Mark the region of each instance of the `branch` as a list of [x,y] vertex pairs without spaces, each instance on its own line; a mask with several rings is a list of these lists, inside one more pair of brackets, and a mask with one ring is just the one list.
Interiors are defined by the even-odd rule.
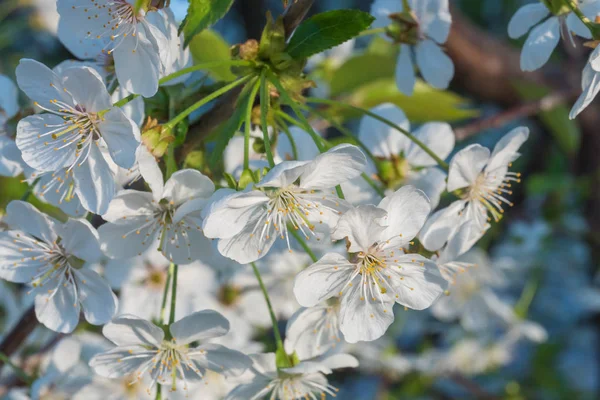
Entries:
[[[0,345],[0,353],[2,353],[9,357],[15,352],[26,339],[30,333],[34,330],[37,325],[37,320],[34,306],[31,306],[21,317],[19,321],[6,336]],[[0,362],[0,370],[4,364],[4,363],[1,359]]]
[[[213,107],[213,109],[201,116],[197,122],[190,126],[185,145],[180,148],[178,152],[178,159],[181,160],[201,143],[206,136],[232,116],[235,109],[237,100],[240,94],[242,89],[240,88],[231,92],[222,98],[220,102]],[[283,14],[286,37],[287,39],[306,15],[313,4],[315,0],[297,0],[289,5]]]

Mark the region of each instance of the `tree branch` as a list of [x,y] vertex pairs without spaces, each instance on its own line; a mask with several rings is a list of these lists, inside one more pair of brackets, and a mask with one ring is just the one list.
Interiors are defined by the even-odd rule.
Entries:
[[[17,350],[35,328],[37,324],[37,320],[34,306],[31,306],[21,317],[19,321],[6,336],[0,345],[0,353],[2,353],[9,357]],[[4,362],[0,360],[0,370],[3,366]]]

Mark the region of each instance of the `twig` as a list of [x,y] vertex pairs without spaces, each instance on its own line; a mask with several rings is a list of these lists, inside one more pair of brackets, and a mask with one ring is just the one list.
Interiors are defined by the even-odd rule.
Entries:
[[508,123],[518,119],[537,115],[542,112],[551,110],[559,105],[566,103],[576,97],[576,93],[570,93],[561,92],[548,95],[536,101],[520,104],[490,117],[477,120],[467,125],[454,129],[457,140],[463,140],[483,131],[500,127]]
[[[0,353],[2,353],[9,357],[15,352],[37,325],[37,320],[34,306],[31,306],[22,316],[20,320],[6,336],[0,345]],[[5,362],[0,359],[0,370]]]

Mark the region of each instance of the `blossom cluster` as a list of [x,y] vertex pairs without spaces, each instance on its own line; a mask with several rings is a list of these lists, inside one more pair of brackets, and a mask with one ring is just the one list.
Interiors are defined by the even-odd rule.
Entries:
[[[401,375],[416,370],[440,375],[457,371],[474,374],[507,361],[506,354],[522,340],[544,342],[547,332],[496,294],[509,280],[500,256],[486,256],[476,245],[513,205],[512,194],[522,177],[513,167],[531,132],[523,125],[506,131],[491,149],[478,143],[459,147],[451,124],[433,120],[414,127],[398,105],[386,101],[362,112],[356,132],[340,142],[333,139],[310,118],[309,101],[299,93],[313,85],[302,81],[313,66],[347,51],[342,46],[302,61],[296,81],[303,89],[288,96],[294,86],[270,74],[293,74],[293,61],[278,62],[262,42],[254,55],[249,41],[233,50],[241,55],[229,66],[238,79],[205,86],[211,75],[198,72],[172,10],[164,2],[113,0],[57,0],[59,40],[75,57],[51,68],[34,59],[22,58],[15,70],[16,82],[0,74],[0,176],[19,177],[30,187],[23,199],[10,201],[0,222],[0,278],[17,286],[1,282],[2,304],[13,304],[11,287],[25,287],[23,306],[32,305],[41,327],[35,335],[65,334],[45,358],[38,377],[28,391],[12,390],[13,398],[141,398],[170,390],[173,399],[185,396],[201,399],[316,399],[339,394],[327,375],[344,368],[387,368]],[[394,78],[399,91],[411,97],[419,80],[415,71],[434,89],[447,89],[455,73],[452,61],[444,51],[452,20],[447,0],[376,0],[372,5],[373,29],[398,51]],[[600,0],[588,0],[575,11],[554,8],[546,1],[521,7],[507,28],[513,39],[530,32],[522,51],[521,69],[532,72],[547,62],[565,25],[568,33],[595,40],[579,13],[592,20],[600,13]],[[206,104],[237,85],[244,85],[236,107],[247,113],[242,134],[238,123],[218,155],[219,167],[179,160],[177,130]],[[398,325],[407,319],[407,309],[418,324],[457,322],[456,329],[443,333],[451,348],[376,360]],[[571,112],[574,118],[598,93],[595,49],[583,74],[583,93]],[[147,107],[155,98],[181,90],[194,99],[179,110],[169,99],[168,112]],[[218,152],[227,121],[214,130],[219,137],[208,151]],[[259,338],[272,333],[276,346],[266,346]],[[469,332],[469,338],[456,342],[453,332]],[[19,90],[28,98],[26,107],[19,106]],[[288,321],[283,339],[277,322]],[[243,75],[249,66],[264,69]]]

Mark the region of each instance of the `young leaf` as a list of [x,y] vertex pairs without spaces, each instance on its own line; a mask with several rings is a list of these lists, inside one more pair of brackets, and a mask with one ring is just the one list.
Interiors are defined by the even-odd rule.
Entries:
[[184,46],[187,46],[194,36],[203,30],[211,26],[223,17],[229,10],[234,0],[189,0],[189,5],[187,14],[179,29],[180,33],[183,31],[185,35],[185,39]]
[[370,26],[374,19],[371,15],[360,10],[335,10],[322,13],[315,15],[301,23],[290,40],[285,51],[291,56],[296,59],[302,59],[339,45],[351,39]]
[[[209,29],[207,29],[195,36],[191,41],[189,47],[194,60],[196,64],[209,62],[230,60],[231,56],[228,43],[217,33]],[[236,78],[229,66],[221,66],[207,69],[211,77],[219,81],[231,81]]]

